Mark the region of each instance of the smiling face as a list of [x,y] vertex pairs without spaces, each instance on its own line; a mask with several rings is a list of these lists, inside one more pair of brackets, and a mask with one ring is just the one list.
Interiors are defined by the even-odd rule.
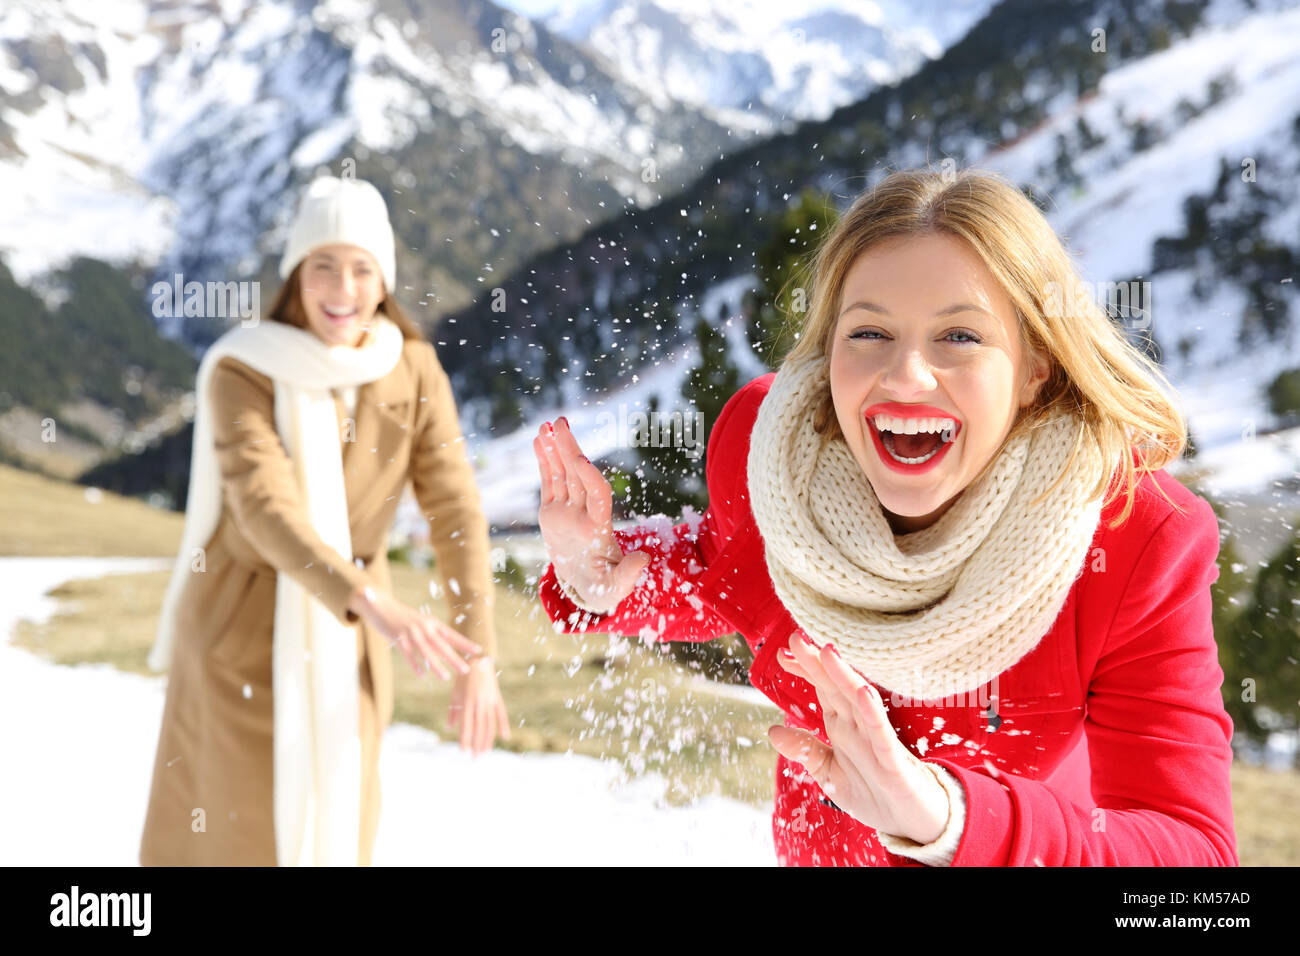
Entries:
[[372,319],[385,294],[382,272],[372,255],[359,247],[345,244],[331,244],[314,249],[303,261],[300,276],[302,305],[311,331],[328,345],[358,347],[370,328]]
[[[1051,370],[1044,356],[1024,353],[1015,307],[973,248],[964,240],[943,232],[878,243],[858,257],[846,273],[830,355],[829,378],[835,414],[848,446],[871,483],[895,535],[920,530],[936,522],[991,459],[1014,424],[1021,408],[1029,406]],[[892,430],[939,429],[950,422],[955,428],[948,443],[941,434],[894,435]],[[891,433],[878,432],[876,422],[884,422]]]

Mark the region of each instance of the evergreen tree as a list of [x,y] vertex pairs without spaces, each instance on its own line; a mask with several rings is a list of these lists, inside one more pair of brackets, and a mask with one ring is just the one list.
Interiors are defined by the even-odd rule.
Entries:
[[1279,373],[1268,387],[1267,392],[1270,410],[1277,417],[1287,423],[1300,421],[1300,368],[1292,368]]
[[[1289,539],[1259,571],[1251,591],[1251,600],[1230,631],[1231,644],[1236,652],[1234,664],[1238,671],[1231,682],[1224,680],[1235,723],[1249,736],[1261,743],[1271,731],[1296,731],[1300,724],[1300,607],[1296,596],[1300,591],[1300,533],[1293,531]],[[1254,700],[1241,700],[1247,690],[1253,690]],[[1261,706],[1271,712],[1267,720],[1260,711]],[[1243,679],[1252,682],[1243,688]]]
[[761,288],[755,316],[749,327],[751,341],[757,343],[756,351],[769,368],[775,369],[794,344],[796,334],[803,326],[811,294],[810,262],[820,242],[837,220],[837,214],[830,197],[805,188],[797,202],[784,213],[772,238],[758,251],[756,258]]
[[701,315],[693,327],[700,357],[682,386],[682,406],[668,411],[660,409],[657,396],[652,397],[649,414],[650,442],[637,445],[639,490],[635,494],[639,504],[647,513],[660,513],[677,518],[688,505],[702,515],[708,504],[703,455],[711,427],[726,403],[740,389],[740,372],[729,357],[725,333]]

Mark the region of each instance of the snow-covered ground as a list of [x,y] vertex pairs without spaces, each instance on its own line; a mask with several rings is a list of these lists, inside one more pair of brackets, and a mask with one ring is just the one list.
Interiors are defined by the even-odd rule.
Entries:
[[[475,760],[424,728],[395,723],[386,733],[381,762],[384,807],[374,858],[375,865],[611,864],[616,865],[775,865],[769,812],[724,798],[706,798],[687,808],[663,804],[664,780],[650,776],[619,786],[617,765],[577,755],[514,754],[497,749]],[[167,567],[169,562],[152,559],[60,558],[0,558],[6,600],[0,610],[0,760],[6,772],[0,788],[0,865],[135,865],[165,692],[165,679],[121,673],[109,665],[59,666],[7,643],[13,626],[20,619],[42,620],[54,612],[56,601],[43,595],[56,584],[70,579]]]

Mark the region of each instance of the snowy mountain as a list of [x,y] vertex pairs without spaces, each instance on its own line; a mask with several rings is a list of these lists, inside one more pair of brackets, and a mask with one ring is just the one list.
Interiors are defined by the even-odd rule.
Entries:
[[[350,155],[388,190],[399,237],[403,295],[428,311],[465,301],[444,315],[432,336],[456,389],[491,519],[501,525],[535,519],[536,472],[530,445],[536,421],[567,413],[592,456],[619,457],[597,413],[619,405],[673,407],[698,352],[691,330],[699,317],[723,327],[729,358],[748,379],[763,369],[751,350],[744,298],[760,291],[754,263],[805,189],[828,195],[841,207],[887,169],[947,160],[1002,170],[1038,199],[1093,283],[1148,280],[1154,290],[1153,320],[1145,335],[1185,402],[1199,457],[1223,488],[1253,488],[1296,472],[1300,440],[1276,427],[1264,395],[1275,375],[1296,362],[1294,273],[1300,258],[1300,216],[1291,198],[1300,190],[1300,3],[1268,1],[1005,0],[910,76],[784,133],[734,144],[671,198],[645,207],[635,197],[643,185],[645,135],[661,146],[719,134],[728,103],[664,106],[667,87],[615,75],[608,57],[483,2],[425,4],[413,20],[396,4],[320,5],[306,26],[284,2],[223,8],[150,6],[138,0],[81,7],[67,0],[39,23],[29,7],[6,7],[0,22],[0,83],[8,92],[0,121],[0,178],[17,208],[0,223],[0,241],[12,262],[56,239],[111,250],[139,232],[171,230],[163,262],[198,272],[271,250],[287,216],[286,189],[323,163]],[[588,39],[630,6],[606,2],[581,24],[558,13],[550,23]],[[714,8],[655,6],[687,21]],[[516,54],[493,60],[492,42],[513,39]],[[562,92],[572,84],[589,93],[586,106]],[[735,40],[762,32],[756,15]]]
[[793,5],[759,0],[570,0],[544,21],[557,32],[598,52],[623,76],[653,98],[739,112],[761,128],[772,128],[788,120],[823,119],[838,107],[913,73],[926,61],[938,58],[995,4],[993,0],[835,0]]
[[320,168],[355,159],[358,175],[376,181],[389,197],[398,231],[403,285],[434,315],[469,300],[480,285],[541,249],[568,240],[629,201],[647,206],[691,180],[722,151],[772,128],[775,118],[818,116],[936,55],[984,12],[991,0],[916,5],[845,3],[795,15],[754,5],[589,2],[570,6],[543,25],[485,0],[267,0],[186,0],[11,0],[0,9],[0,185],[9,201],[0,225],[0,256],[23,283],[81,254],[205,278],[257,275],[282,241],[295,189]]
[[[299,188],[320,170],[351,168],[385,192],[397,234],[401,301],[425,325],[494,286],[530,255],[568,241],[629,205],[649,206],[692,180],[723,151],[758,137],[770,119],[706,102],[683,103],[593,50],[488,0],[268,0],[13,0],[0,7],[0,187],[6,195],[0,237],[0,299],[17,312],[6,317],[16,330],[43,328],[49,368],[0,394],[0,412],[16,401],[20,412],[0,418],[0,456],[20,445],[37,456],[49,450],[34,423],[47,413],[66,421],[83,405],[76,462],[94,464],[97,433],[110,451],[156,440],[158,427],[175,420],[176,367],[156,382],[147,381],[159,350],[152,345],[114,350],[93,398],[85,394],[83,364],[62,368],[54,340],[80,338],[93,351],[99,333],[66,303],[72,276],[95,270],[76,257],[100,260],[121,270],[117,280],[98,274],[97,294],[112,284],[115,307],[134,295],[148,311],[153,282],[261,280],[265,305],[280,283],[274,268]],[[225,320],[164,318],[162,331],[197,352],[226,328]],[[107,381],[114,366],[136,370],[130,382]],[[0,354],[0,375],[23,357]],[[112,438],[95,421],[116,415]],[[810,92],[822,84],[809,73],[802,81]]]
[[484,272],[507,270],[525,255],[570,237],[627,200],[646,203],[696,174],[699,165],[732,139],[705,111],[651,99],[571,42],[485,0],[334,0],[314,5],[290,0],[168,3],[157,0],[20,0],[0,10],[0,184],[8,203],[0,228],[0,255],[23,282],[79,254],[146,262],[166,277],[176,270],[199,279],[256,275],[266,255],[278,252],[298,186],[325,165],[337,172],[346,157],[388,194],[398,236],[404,289],[428,304],[467,302],[467,291]]

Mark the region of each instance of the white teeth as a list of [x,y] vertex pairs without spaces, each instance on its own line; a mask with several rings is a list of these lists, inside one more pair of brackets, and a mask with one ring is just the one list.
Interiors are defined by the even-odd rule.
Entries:
[[915,434],[921,432],[940,433],[947,436],[943,441],[951,441],[956,429],[956,422],[949,418],[910,418],[906,419],[880,414],[871,419],[878,429],[899,434]]
[[896,453],[894,447],[894,439],[892,433],[887,433],[882,436],[882,443],[891,457],[900,462],[911,465],[924,463],[934,457],[941,450],[943,446],[942,442],[938,445],[928,454],[920,457],[910,458],[901,456]]

